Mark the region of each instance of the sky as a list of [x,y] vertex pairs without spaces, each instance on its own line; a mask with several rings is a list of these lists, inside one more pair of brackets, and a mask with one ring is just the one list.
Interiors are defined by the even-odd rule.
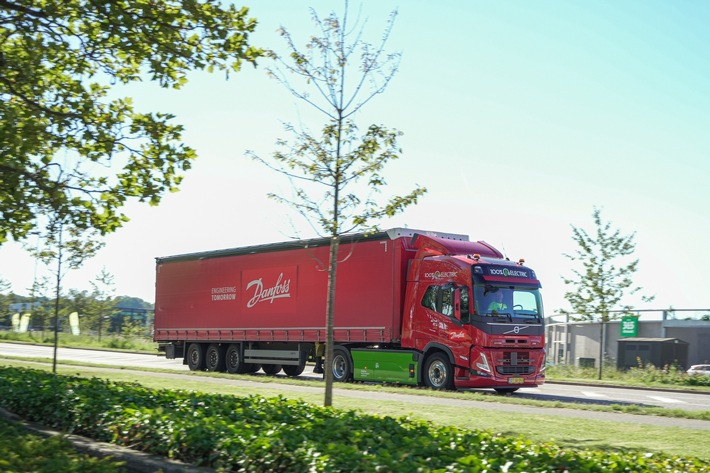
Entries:
[[[399,11],[386,50],[403,53],[399,69],[389,86],[355,117],[362,129],[374,123],[401,130],[401,157],[385,169],[388,196],[406,194],[418,183],[429,190],[417,205],[379,224],[382,229],[401,227],[463,234],[492,244],[513,259],[524,258],[540,279],[548,315],[568,307],[562,276],[572,276],[573,263],[562,255],[575,252],[571,226],[593,230],[593,208],[625,234],[635,233],[636,256],[640,261],[635,281],[654,301],[627,300],[639,309],[710,309],[710,292],[705,268],[710,257],[710,59],[710,4],[704,0],[585,2],[558,0],[523,2],[363,0],[350,5],[365,20],[365,38],[377,43],[391,10]],[[226,81],[223,74],[192,73],[189,84],[179,91],[163,90],[147,82],[125,88],[139,109],[174,113],[185,127],[184,141],[200,155],[176,194],[168,194],[157,208],[134,202],[125,208],[131,221],[105,239],[106,247],[81,268],[65,275],[64,288],[88,289],[103,267],[114,276],[115,293],[154,302],[155,257],[284,241],[295,235],[305,238],[318,236],[292,209],[267,198],[269,192],[289,195],[287,180],[245,155],[248,149],[268,159],[278,138],[287,138],[282,122],[303,123],[317,130],[324,122],[266,74],[267,60],[255,68],[248,66]],[[275,31],[284,25],[301,46],[313,30],[309,6],[322,15],[343,9],[340,2],[263,0],[245,4],[259,23],[251,44],[284,52],[284,42]],[[13,292],[26,295],[34,279],[50,273],[32,260],[20,244],[12,242],[0,246],[0,276],[11,283]]]

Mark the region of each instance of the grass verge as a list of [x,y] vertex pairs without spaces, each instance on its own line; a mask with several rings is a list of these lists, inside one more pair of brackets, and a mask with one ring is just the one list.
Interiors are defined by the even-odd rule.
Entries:
[[[106,350],[125,351],[140,353],[148,353],[153,354],[157,353],[158,344],[149,339],[143,337],[114,335],[114,334],[106,335],[100,339],[93,335],[74,335],[62,332],[58,334],[58,346],[62,347]],[[10,331],[0,331],[0,341],[11,343],[23,343],[50,346],[54,346],[54,332],[47,330],[45,331],[36,331],[24,333],[17,333]]]

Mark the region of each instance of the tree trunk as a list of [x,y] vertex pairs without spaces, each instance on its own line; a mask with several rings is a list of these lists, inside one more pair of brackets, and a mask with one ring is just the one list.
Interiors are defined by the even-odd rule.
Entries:
[[331,236],[328,278],[327,306],[326,311],[326,343],[324,373],[325,387],[324,407],[332,406],[332,400],[333,378],[332,366],[334,350],[333,351],[334,310],[334,305],[336,290],[336,273],[338,260],[337,259],[339,244],[339,236]]
[[602,320],[600,323],[599,352],[599,361],[598,376],[598,380],[602,379],[603,360],[604,346],[604,328],[605,322]]
[[59,326],[58,328],[59,314],[60,293],[62,273],[61,274],[63,251],[62,247],[63,225],[59,224],[59,228],[58,251],[57,264],[55,304],[54,311],[54,335],[53,358],[53,365],[52,372],[56,374],[57,368],[58,336]]

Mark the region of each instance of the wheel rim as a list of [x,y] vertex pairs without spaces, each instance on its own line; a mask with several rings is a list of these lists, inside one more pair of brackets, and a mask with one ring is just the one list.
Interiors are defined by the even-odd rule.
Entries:
[[227,362],[229,366],[233,370],[234,370],[238,367],[240,362],[239,358],[239,354],[237,350],[231,349],[233,350],[230,350],[227,356]]
[[208,354],[208,363],[210,367],[214,367],[217,366],[218,362],[218,355],[217,350],[211,349]]
[[428,374],[428,378],[433,386],[437,388],[441,387],[446,385],[447,379],[447,369],[445,364],[440,360],[435,360],[429,365]]
[[345,359],[341,354],[336,354],[333,360],[332,370],[333,376],[337,379],[343,379],[346,374],[346,363]]
[[190,361],[193,366],[197,366],[200,360],[198,359],[200,358],[199,351],[198,349],[192,348],[190,352]]

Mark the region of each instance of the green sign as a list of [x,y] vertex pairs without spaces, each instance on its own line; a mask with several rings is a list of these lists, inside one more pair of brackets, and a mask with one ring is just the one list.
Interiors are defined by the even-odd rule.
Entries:
[[621,318],[621,325],[620,323],[621,331],[621,337],[636,337],[638,333],[638,316],[625,316]]

